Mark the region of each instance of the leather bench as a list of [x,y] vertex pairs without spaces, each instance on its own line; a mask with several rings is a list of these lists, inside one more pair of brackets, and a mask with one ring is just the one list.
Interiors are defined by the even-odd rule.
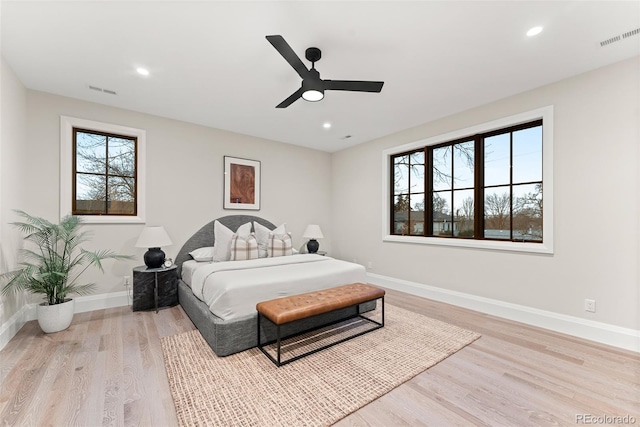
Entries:
[[[274,363],[278,366],[288,363],[308,355],[380,328],[384,326],[384,290],[371,285],[360,283],[356,283],[302,294],[284,297],[258,303],[256,307],[258,314],[257,326],[258,330],[258,348]],[[281,361],[281,341],[290,337],[281,337],[280,326],[285,324],[317,315],[357,305],[381,299],[382,321],[378,322],[361,315],[360,310],[352,317],[359,317],[376,325],[372,328],[291,358],[285,361]],[[261,331],[260,326],[261,318],[267,319],[276,326],[277,334],[276,340],[265,343],[260,343]],[[277,343],[277,359],[270,355],[264,347],[273,343]],[[309,332],[305,331],[296,335]]]

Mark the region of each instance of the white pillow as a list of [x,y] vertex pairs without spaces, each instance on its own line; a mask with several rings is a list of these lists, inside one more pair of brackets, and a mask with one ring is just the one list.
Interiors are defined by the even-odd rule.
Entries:
[[286,223],[282,224],[275,229],[274,230],[270,230],[266,227],[254,221],[253,224],[256,236],[258,243],[258,251],[260,259],[268,257],[267,248],[269,241],[269,234],[272,233],[276,234],[281,235],[287,234],[286,229]]
[[248,238],[252,233],[251,230],[251,222],[249,222],[242,225],[237,229],[236,234],[244,239]]
[[189,253],[195,261],[199,262],[203,262],[212,261],[213,259],[213,255],[214,247],[203,247],[195,250]]
[[[213,261],[229,261],[231,253],[231,240],[234,233],[228,228],[215,219],[214,224],[214,236],[215,240],[213,250]],[[251,223],[249,222],[240,226],[237,231],[237,235],[245,237],[249,235],[251,231]]]

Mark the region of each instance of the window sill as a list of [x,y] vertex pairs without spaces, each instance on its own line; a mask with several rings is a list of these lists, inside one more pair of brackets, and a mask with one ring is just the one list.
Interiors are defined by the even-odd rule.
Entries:
[[141,224],[145,223],[144,217],[136,216],[118,216],[96,215],[78,215],[82,222],[86,224]]
[[553,255],[553,246],[546,242],[542,243],[513,242],[509,241],[490,241],[484,240],[462,239],[410,236],[387,235],[383,237],[383,242],[388,242],[418,244],[438,246],[453,247],[511,252],[521,252],[528,253]]

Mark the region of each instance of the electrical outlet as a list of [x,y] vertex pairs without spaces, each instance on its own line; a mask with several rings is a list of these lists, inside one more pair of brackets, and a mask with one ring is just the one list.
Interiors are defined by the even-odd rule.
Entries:
[[368,261],[367,265],[367,269],[371,269],[373,268],[373,264],[372,261]]
[[124,286],[126,286],[130,285],[130,276],[124,276]]
[[585,299],[584,302],[584,307],[585,311],[595,313],[596,311],[596,301],[592,299]]

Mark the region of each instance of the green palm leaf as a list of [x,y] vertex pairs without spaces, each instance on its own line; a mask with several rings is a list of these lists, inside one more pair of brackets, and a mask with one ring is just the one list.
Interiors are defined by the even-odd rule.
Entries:
[[62,303],[69,294],[87,295],[95,289],[96,283],[77,284],[80,277],[89,267],[96,267],[104,273],[102,261],[108,259],[121,260],[133,258],[127,255],[121,255],[109,250],[89,251],[82,248],[81,244],[90,240],[91,234],[87,231],[81,230],[82,220],[76,216],[66,216],[57,225],[42,218],[29,215],[25,211],[15,210],[25,221],[12,223],[24,234],[24,239],[35,247],[22,249],[23,261],[20,262],[17,270],[5,273],[0,275],[0,283],[5,283],[1,293],[6,294],[11,292],[26,291],[45,296],[49,304]]

